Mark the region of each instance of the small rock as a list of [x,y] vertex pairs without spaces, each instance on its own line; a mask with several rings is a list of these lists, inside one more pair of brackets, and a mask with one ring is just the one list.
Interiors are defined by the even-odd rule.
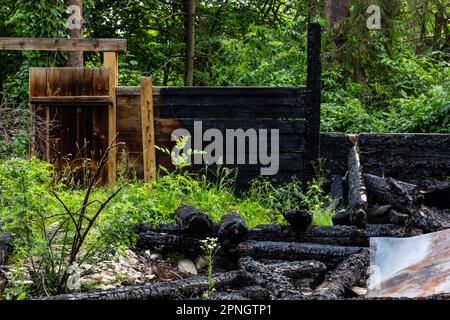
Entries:
[[103,277],[103,275],[101,274],[95,274],[90,277],[93,281],[94,281],[98,283],[98,282],[102,281]]
[[163,258],[161,254],[151,254],[150,257],[151,260],[154,261],[159,261],[163,259],[161,258]]
[[197,270],[193,262],[189,259],[180,259],[178,263],[178,268],[181,272],[190,273],[188,274],[198,275]]

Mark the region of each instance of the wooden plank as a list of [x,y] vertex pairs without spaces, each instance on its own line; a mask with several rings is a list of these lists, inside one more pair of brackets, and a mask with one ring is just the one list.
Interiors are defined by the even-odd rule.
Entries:
[[184,119],[155,119],[155,126],[159,129],[157,130],[170,135],[175,129],[182,128],[188,130],[193,134],[194,130],[195,121],[201,121],[203,131],[212,128],[222,131],[229,129],[234,130],[241,129],[245,131],[249,129],[253,129],[257,130],[264,129],[278,129],[280,134],[302,134],[305,129],[305,120],[277,120],[255,119],[241,119],[219,120]]
[[24,38],[4,37],[0,37],[0,50],[18,50],[41,51],[88,51],[99,52],[103,51],[108,52],[126,52],[127,40],[123,39],[75,39],[53,38]]
[[148,183],[156,180],[156,168],[155,145],[155,136],[153,106],[153,95],[152,91],[153,87],[151,78],[143,78],[141,80],[141,117],[142,131],[143,153],[144,175],[144,181]]
[[57,105],[62,105],[60,106],[69,105],[81,105],[96,106],[109,105],[110,101],[110,96],[47,96],[49,97],[43,96],[39,97],[30,97],[30,103],[36,104]]
[[30,68],[29,73],[29,91],[30,97],[45,96],[47,96],[46,88],[47,84],[47,76],[46,69],[44,68]]
[[[155,98],[154,113],[156,118],[191,118],[212,119],[268,119],[297,119],[304,118],[307,114],[307,110],[306,106],[291,105],[287,106],[282,106],[277,104],[257,105],[230,105],[226,99],[217,99],[212,106],[199,104],[199,101],[193,101],[192,104],[176,105],[160,105]],[[117,98],[117,107],[129,110],[133,117],[137,116],[136,112],[140,110],[140,100],[139,96],[131,95],[119,95]],[[117,119],[122,119],[119,115]]]
[[298,107],[305,106],[306,100],[305,95],[289,95],[283,96],[269,95],[261,93],[262,94],[245,96],[237,95],[222,95],[218,94],[200,95],[165,95],[155,96],[155,105],[167,107],[167,106],[182,107],[192,107],[205,106],[216,107],[217,105],[222,106],[239,106],[243,107],[254,106],[296,106]]
[[365,173],[368,173],[381,176],[394,177],[398,179],[408,179],[438,177],[445,177],[450,176],[450,135],[438,134],[360,134],[358,138],[360,145],[361,160]]
[[262,95],[273,96],[285,96],[302,95],[308,92],[308,88],[304,87],[154,87],[154,95],[167,95],[190,96],[215,95],[240,96],[258,96]]
[[207,105],[166,106],[159,105],[155,106],[155,117],[160,118],[191,118],[212,119],[274,119],[300,119],[306,116],[306,108],[301,106],[290,106],[270,105],[254,106],[250,105],[246,106],[236,105],[226,105],[219,102],[213,106]]
[[[165,87],[153,86],[153,96],[168,95],[178,95],[185,96],[190,95],[194,96],[203,95],[238,95],[243,96],[254,95],[258,96],[263,95],[273,96],[278,95],[284,95],[288,96],[293,95],[305,95],[310,91],[305,87],[188,87],[190,88],[182,87]],[[117,88],[117,95],[133,95],[140,96],[140,87],[132,86],[121,86]]]
[[[109,69],[109,95],[111,102],[110,106],[108,110],[108,144],[111,145],[115,143],[116,133],[116,88],[118,85],[118,52],[104,52],[104,66]],[[116,148],[112,148],[108,154],[107,169],[108,184],[114,185],[116,181],[116,168],[117,152]]]

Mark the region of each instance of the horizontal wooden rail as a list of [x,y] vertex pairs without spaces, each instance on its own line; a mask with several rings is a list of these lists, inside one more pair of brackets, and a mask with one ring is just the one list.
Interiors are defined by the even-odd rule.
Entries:
[[125,39],[74,39],[52,38],[22,38],[0,37],[0,50],[18,50],[41,51],[87,51],[102,52],[100,51],[109,52],[126,52],[127,42]]
[[30,97],[30,103],[34,104],[47,105],[77,105],[75,106],[84,105],[109,105],[110,101],[110,96],[52,96],[44,97]]

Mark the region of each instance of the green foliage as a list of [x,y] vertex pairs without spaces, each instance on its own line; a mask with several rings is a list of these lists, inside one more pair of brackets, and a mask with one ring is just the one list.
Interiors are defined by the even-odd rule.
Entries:
[[289,86],[304,85],[306,81],[306,40],[305,33],[298,24],[292,23],[288,23],[285,25],[274,28],[269,26],[261,25],[250,25],[248,31],[241,39],[223,38],[217,61],[214,68],[214,73],[216,77],[214,80],[215,84],[220,85],[249,86],[255,85],[270,86]]

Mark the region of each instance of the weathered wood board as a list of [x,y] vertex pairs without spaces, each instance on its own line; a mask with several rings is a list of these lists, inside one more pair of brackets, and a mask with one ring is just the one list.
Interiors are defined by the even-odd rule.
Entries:
[[34,154],[50,162],[56,164],[58,168],[69,165],[76,170],[86,157],[97,163],[108,146],[108,110],[111,99],[110,94],[109,73],[106,68],[30,68],[30,107],[33,113],[31,126],[32,144],[30,148]]
[[321,133],[321,157],[325,159],[325,168],[330,174],[345,175],[346,169],[346,159],[348,152],[353,145],[350,139],[357,139],[359,145],[362,165],[364,173],[381,176],[392,177],[402,180],[423,179],[434,177],[439,177],[441,178],[450,177],[450,135],[442,134],[360,134],[353,137],[343,133]]
[[[172,149],[175,144],[171,137],[173,131],[182,128],[187,130],[194,136],[195,124],[201,121],[202,134],[208,129],[215,128],[226,137],[226,130],[243,130],[254,129],[258,134],[258,130],[275,129],[279,130],[279,155],[275,158],[279,163],[279,173],[274,177],[287,181],[294,176],[301,180],[304,180],[304,165],[305,133],[307,125],[307,118],[306,97],[308,90],[304,88],[247,88],[243,87],[235,88],[193,87],[189,88],[179,87],[153,87],[155,145]],[[143,177],[142,166],[142,137],[141,116],[139,110],[141,103],[141,94],[139,88],[119,87],[117,91],[117,112],[118,116],[117,127],[119,134],[118,140],[125,143],[128,154],[128,160],[134,162],[133,166],[139,176]],[[260,174],[261,165],[249,162],[249,154],[258,154],[258,145],[248,143],[244,152],[234,154],[245,156],[246,164],[222,164],[226,167],[239,168],[238,185],[243,185]],[[172,168],[170,156],[157,151],[156,156],[156,164]],[[205,164],[195,164],[193,168],[200,171]],[[203,150],[210,142],[203,142],[199,149]],[[225,155],[227,147],[224,143],[223,148]],[[269,145],[269,155],[271,150]]]

